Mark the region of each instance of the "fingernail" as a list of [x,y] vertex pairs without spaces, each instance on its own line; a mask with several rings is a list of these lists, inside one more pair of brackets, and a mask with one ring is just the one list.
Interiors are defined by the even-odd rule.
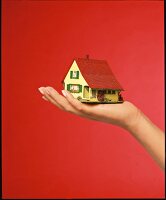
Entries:
[[50,92],[48,88],[45,88],[46,93],[50,95]]
[[43,88],[41,87],[37,89],[39,90],[41,94],[44,94]]
[[65,90],[62,90],[62,93],[66,98],[67,94]]

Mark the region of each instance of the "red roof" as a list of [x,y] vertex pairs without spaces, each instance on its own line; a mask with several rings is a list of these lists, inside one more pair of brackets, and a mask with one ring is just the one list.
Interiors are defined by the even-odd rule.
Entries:
[[91,88],[97,88],[110,89],[114,89],[123,90],[122,86],[120,84],[115,77],[107,62],[104,60],[98,60],[83,58],[76,58],[75,60],[84,78],[88,84]]
[[77,58],[73,59],[75,60],[81,72],[81,73],[88,84],[90,88],[101,89],[106,89],[123,90],[122,86],[120,84],[115,77],[107,62],[104,60],[98,60],[86,58]]

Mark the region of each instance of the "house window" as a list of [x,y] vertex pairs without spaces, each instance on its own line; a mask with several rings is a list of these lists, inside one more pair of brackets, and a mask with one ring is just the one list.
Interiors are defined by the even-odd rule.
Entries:
[[70,78],[73,79],[79,79],[79,71],[70,71]]
[[71,92],[72,93],[78,93],[82,92],[82,85],[76,84],[67,84],[67,90]]
[[108,89],[107,94],[115,94],[115,90],[109,90]]
[[96,90],[92,89],[92,97],[95,98],[96,98]]

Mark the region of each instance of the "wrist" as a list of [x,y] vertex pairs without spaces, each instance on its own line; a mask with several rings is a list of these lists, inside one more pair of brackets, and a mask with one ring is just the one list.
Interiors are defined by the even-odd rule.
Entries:
[[138,128],[139,130],[139,128],[141,124],[141,120],[142,122],[144,117],[142,112],[138,108],[134,111],[136,112],[131,114],[133,115],[129,116],[128,116],[123,125],[123,128],[132,133],[134,133]]

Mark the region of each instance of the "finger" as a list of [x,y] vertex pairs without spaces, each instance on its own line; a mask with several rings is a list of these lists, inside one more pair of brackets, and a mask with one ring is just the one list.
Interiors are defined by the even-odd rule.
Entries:
[[[94,120],[98,120],[93,116],[91,116],[86,114],[82,112],[80,112],[73,107],[68,101],[65,97],[61,96],[57,91],[52,88],[50,90],[50,87],[40,87],[39,90],[44,96],[41,98],[45,98],[43,99],[46,100],[52,103],[61,109],[65,111],[72,112],[70,113],[76,114],[82,117],[87,118]],[[59,100],[61,99],[62,100],[63,98],[64,102]],[[60,99],[59,97],[60,95]]]
[[60,106],[48,93],[46,89],[47,88],[41,87],[39,91],[45,96],[41,97],[45,100],[50,102],[56,106],[61,109],[62,109],[64,108]]
[[48,86],[47,88],[46,86],[46,91],[49,96],[64,110],[68,112],[69,112],[73,113],[78,115],[82,114],[80,113],[68,102],[66,98],[61,95],[53,88]]
[[47,101],[49,100],[44,96],[42,96],[43,99]]
[[68,101],[76,110],[85,114],[90,114],[91,112],[91,107],[84,104],[79,101],[80,100],[75,99],[71,93],[65,90],[62,90],[63,95],[65,96]]

